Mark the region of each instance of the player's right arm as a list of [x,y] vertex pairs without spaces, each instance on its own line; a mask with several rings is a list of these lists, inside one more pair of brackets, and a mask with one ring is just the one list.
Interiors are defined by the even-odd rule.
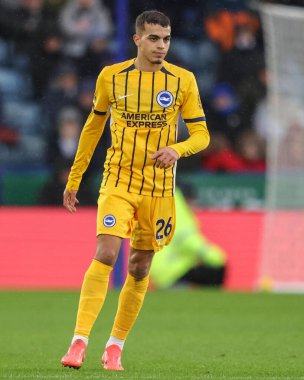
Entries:
[[109,100],[106,88],[104,70],[100,74],[97,80],[93,108],[84,126],[80,137],[77,152],[69,176],[65,191],[63,197],[63,205],[71,212],[77,211],[76,210],[75,206],[78,202],[76,195],[80,185],[83,175],[89,164],[98,142],[104,130],[105,125],[110,113],[109,110]]

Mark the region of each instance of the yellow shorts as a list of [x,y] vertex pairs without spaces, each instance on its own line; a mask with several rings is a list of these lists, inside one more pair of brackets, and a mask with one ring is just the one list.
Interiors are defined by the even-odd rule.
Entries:
[[104,188],[100,190],[100,195],[98,201],[97,228],[97,235],[104,234],[113,235],[125,238],[130,238],[130,244],[132,248],[143,250],[154,250],[155,252],[161,250],[163,246],[168,245],[174,235],[176,215],[175,217],[175,206],[174,197],[152,197],[129,193],[118,188]]

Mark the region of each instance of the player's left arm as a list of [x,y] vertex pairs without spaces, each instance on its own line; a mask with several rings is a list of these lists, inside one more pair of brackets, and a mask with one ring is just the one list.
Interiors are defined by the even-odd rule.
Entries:
[[194,76],[191,72],[189,80],[189,85],[186,91],[184,101],[180,109],[181,114],[189,132],[189,138],[184,141],[168,146],[177,153],[179,158],[189,156],[204,150],[209,145],[210,137],[206,122],[206,118],[204,112],[201,102],[198,87]]

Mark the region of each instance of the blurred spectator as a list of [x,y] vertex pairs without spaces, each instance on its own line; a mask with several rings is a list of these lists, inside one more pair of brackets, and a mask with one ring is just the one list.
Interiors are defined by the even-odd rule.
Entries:
[[58,115],[57,127],[52,140],[49,145],[50,150],[49,155],[49,162],[54,162],[58,159],[72,160],[74,157],[77,150],[80,133],[81,133],[82,123],[81,115],[77,109],[72,107],[64,107]]
[[22,0],[0,0],[0,7],[7,9],[16,9],[20,8]]
[[58,115],[60,113],[61,109],[67,106],[77,106],[77,102],[79,85],[79,77],[75,66],[69,62],[61,62],[55,70],[53,77],[51,77],[48,87],[46,91],[45,96],[43,96],[42,102],[45,114],[49,129],[52,129],[55,124],[56,124]]
[[247,129],[241,133],[238,137],[236,141],[236,150],[239,154],[242,160],[243,164],[243,170],[253,172],[261,172],[265,171],[266,167],[266,163],[265,158],[266,154],[265,147],[265,140],[260,136],[252,129]]
[[252,4],[247,2],[249,1],[239,0],[215,0],[217,1],[207,2],[207,9],[209,13],[214,13],[218,11],[227,10],[225,11],[233,12],[248,11],[249,7],[249,3],[250,5]]
[[[56,160],[52,176],[42,189],[39,196],[39,203],[43,205],[56,206],[62,205],[63,193],[73,161],[66,159],[60,158]],[[90,186],[85,185],[80,188],[78,197],[82,205],[96,205],[96,196],[92,194],[92,191],[90,190]]]
[[[20,98],[14,98],[10,99],[9,95],[14,96],[14,90],[12,94],[4,93],[2,99],[0,91],[0,164],[17,164],[21,163],[25,165],[40,162],[44,162],[46,149],[43,133],[43,127],[40,122],[41,118],[40,109],[35,103],[22,99],[22,95]],[[8,89],[10,89],[17,84],[17,90],[22,93],[22,89],[19,82],[13,83],[14,76],[12,76]]]
[[5,146],[9,147],[14,146],[18,143],[19,137],[18,132],[14,130],[8,126],[4,124],[0,121],[0,149],[3,150],[1,149]]
[[240,100],[240,112],[242,116],[242,120],[247,127],[254,127],[253,119],[256,111],[257,105],[261,102],[266,98],[266,84],[267,76],[266,69],[262,61],[260,67],[257,67],[256,76],[251,76],[249,75],[247,80],[245,79],[238,84],[237,89],[238,96]]
[[54,166],[54,170],[52,176],[49,181],[45,184],[40,193],[38,203],[44,205],[52,205],[57,206],[62,204],[62,200],[63,192],[65,188],[66,181],[68,177],[72,163],[72,161],[61,159],[57,160]]
[[113,63],[113,55],[110,49],[110,41],[105,35],[98,33],[92,33],[88,38],[88,44],[83,57],[78,60],[78,69],[80,77],[92,77],[96,78],[104,66],[108,65]]
[[55,68],[59,65],[63,58],[62,49],[63,45],[63,41],[62,36],[58,28],[54,27],[53,29],[46,30],[41,36],[39,43],[35,47],[31,56],[31,64],[30,68],[34,90],[36,98],[40,98],[45,92],[50,80],[51,75],[54,73]]
[[79,87],[77,102],[78,108],[81,113],[82,117],[83,124],[86,120],[92,108],[94,94],[95,88],[95,79],[88,77],[86,77],[81,80]]
[[243,163],[241,158],[232,148],[232,146],[229,140],[225,134],[218,132],[216,133],[211,133],[211,141],[209,147],[203,152],[202,159],[202,169],[210,171],[223,172],[241,172],[244,168]]
[[266,167],[265,158],[265,143],[263,139],[256,134],[254,130],[246,130],[239,135],[236,141],[236,149],[232,148],[231,144],[225,135],[218,133],[212,136],[211,143],[207,150],[204,152],[202,162],[202,169],[207,170],[221,172],[264,172]]
[[220,132],[227,136],[232,144],[239,131],[245,127],[243,124],[242,116],[240,112],[240,105],[239,100],[236,93],[234,89],[230,84],[224,83],[219,83],[214,86],[211,95],[210,104],[207,105],[206,109],[207,121],[209,129],[214,132]]
[[263,53],[257,42],[256,30],[249,26],[241,26],[236,29],[234,34],[235,38],[233,47],[230,51],[223,54],[219,70],[219,80],[224,81],[236,86],[243,81],[252,81],[255,79],[260,68],[264,66],[264,60]]
[[304,140],[304,127],[303,118],[298,121],[295,120],[294,122],[287,126],[284,136],[281,137],[280,142],[280,158],[278,164],[281,169],[294,169],[299,171],[299,174],[303,170],[304,164],[304,152],[303,148]]
[[177,64],[190,70],[196,73],[196,77],[199,89],[202,97],[209,96],[210,93],[217,80],[217,72],[220,59],[219,52],[215,44],[209,40],[202,38],[199,40],[191,40],[183,38],[172,39],[170,50],[170,54]]
[[[234,35],[233,46],[229,51],[222,53],[217,77],[219,81],[231,84],[234,88],[240,101],[239,108],[239,113],[242,117],[242,122],[246,128],[252,127],[252,119],[256,105],[265,95],[266,90],[264,76],[265,78],[265,69],[263,48],[258,40],[258,32],[260,28],[259,24],[243,20],[245,21],[234,28]],[[254,18],[258,23],[258,17]]]
[[258,30],[260,24],[258,19],[255,14],[252,13],[245,10],[239,10],[234,12],[228,10],[223,7],[216,12],[207,17],[205,21],[205,28],[210,38],[217,43],[220,47],[222,51],[227,52],[235,47],[236,36],[237,30],[241,27],[250,27],[254,32]]
[[[19,135],[17,131],[11,126],[4,122],[3,114],[3,110],[2,95],[0,91],[0,150],[4,150],[4,148],[16,147],[19,141]],[[0,157],[1,159],[1,154]]]
[[58,19],[58,16],[62,8],[67,2],[69,0],[44,0],[44,4],[45,8],[51,16],[53,18]]
[[40,38],[41,33],[48,28],[50,24],[52,24],[54,20],[51,19],[45,9],[43,0],[22,0],[19,7],[16,9],[7,7],[2,4],[0,15],[0,30],[2,35],[13,40],[18,51],[26,54],[29,56],[32,54],[35,47]]
[[65,37],[65,52],[69,57],[78,58],[83,57],[93,35],[98,35],[104,39],[110,39],[113,29],[113,27],[110,12],[103,4],[101,0],[70,0],[63,8],[60,15],[60,24]]

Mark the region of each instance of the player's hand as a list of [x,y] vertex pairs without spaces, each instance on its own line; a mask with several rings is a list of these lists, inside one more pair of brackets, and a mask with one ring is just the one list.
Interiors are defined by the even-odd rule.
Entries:
[[76,198],[77,190],[74,190],[68,191],[66,188],[63,194],[63,205],[70,213],[76,212],[76,207],[75,205],[79,203],[78,199]]
[[164,168],[166,169],[173,165],[179,158],[178,154],[174,149],[169,147],[165,147],[154,153],[151,157],[152,160],[156,160],[156,167],[160,168]]

